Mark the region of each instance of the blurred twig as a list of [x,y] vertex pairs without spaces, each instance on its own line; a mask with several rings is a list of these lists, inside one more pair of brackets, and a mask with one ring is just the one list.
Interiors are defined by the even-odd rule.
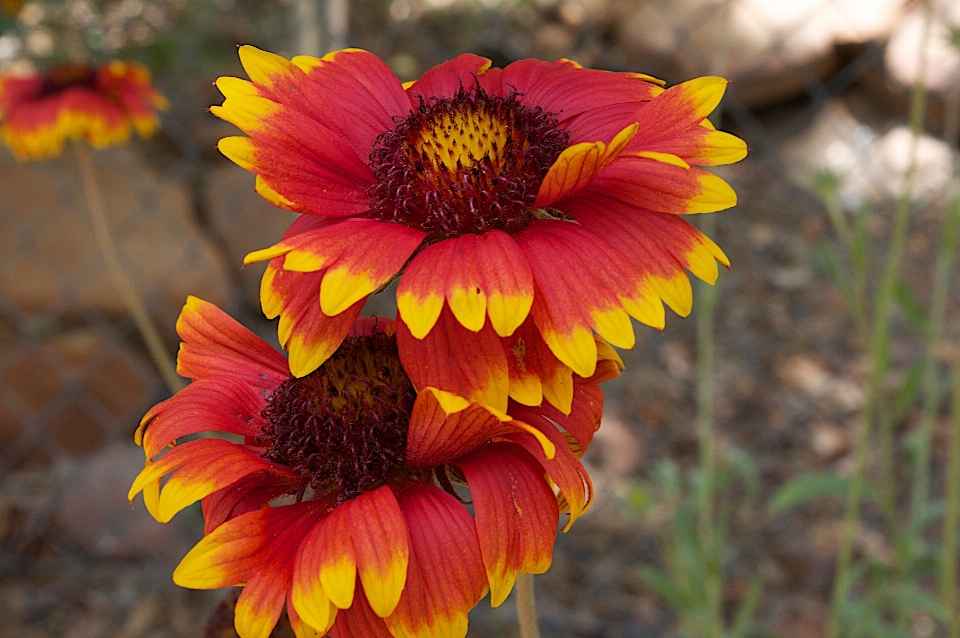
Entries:
[[150,355],[171,392],[175,393],[184,387],[183,379],[176,373],[176,366],[169,354],[156,326],[142,302],[136,290],[125,273],[118,256],[109,227],[89,148],[84,143],[73,144],[83,184],[84,192],[94,231],[97,242],[111,276],[146,345]]

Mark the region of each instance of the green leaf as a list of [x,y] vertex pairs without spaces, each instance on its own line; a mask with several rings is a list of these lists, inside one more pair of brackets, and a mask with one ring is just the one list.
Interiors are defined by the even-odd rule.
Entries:
[[679,610],[688,610],[696,607],[696,601],[687,593],[670,581],[664,573],[656,567],[650,566],[640,566],[639,570],[641,575],[656,592],[665,601]]
[[646,485],[640,482],[633,482],[630,486],[624,498],[626,505],[634,512],[641,515],[645,514],[654,501],[654,497],[651,489]]
[[949,615],[940,601],[930,594],[922,590],[917,583],[902,583],[900,584],[892,584],[888,589],[892,599],[912,612],[924,611],[928,613],[935,619],[941,621],[948,621]]
[[913,407],[922,389],[923,369],[923,361],[917,361],[909,370],[906,377],[895,394],[893,400],[893,404],[890,411],[884,417],[888,423],[897,423],[901,421]]
[[871,208],[869,202],[864,202],[859,209],[854,221],[854,227],[852,243],[852,259],[855,274],[862,277],[866,275],[869,265],[869,240],[867,232],[867,222],[870,216]]
[[858,307],[858,303],[854,289],[849,276],[848,275],[838,248],[834,246],[825,246],[822,252],[823,258],[828,271],[834,280],[841,294],[849,309],[855,312]]
[[901,280],[897,285],[895,296],[897,302],[906,320],[916,328],[923,334],[927,331],[928,322],[926,313],[921,304],[917,301],[904,283]]
[[825,496],[845,496],[850,486],[850,480],[846,477],[841,477],[832,472],[820,472],[816,473],[808,473],[795,477],[779,488],[772,498],[769,507],[772,513],[777,514],[808,501]]
[[732,638],[747,638],[749,631],[759,603],[762,590],[763,580],[760,575],[756,575],[751,581],[750,586],[746,594],[737,611],[729,636]]

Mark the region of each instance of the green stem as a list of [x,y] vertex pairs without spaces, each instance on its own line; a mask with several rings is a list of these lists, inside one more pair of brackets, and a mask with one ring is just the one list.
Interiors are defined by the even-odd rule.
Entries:
[[[705,586],[707,598],[706,623],[707,638],[721,638],[723,631],[722,608],[722,567],[716,544],[714,525],[714,506],[716,463],[716,447],[713,430],[714,376],[714,320],[719,283],[714,286],[702,286],[698,296],[697,331],[697,417],[701,480],[697,504],[698,511],[697,524],[699,542],[707,576]],[[714,218],[708,215],[700,226],[704,234],[711,235],[715,225]]]
[[953,396],[948,447],[949,451],[945,503],[946,508],[943,526],[943,558],[941,564],[941,601],[948,615],[949,638],[960,638],[960,611],[957,604],[957,552],[958,522],[960,522],[960,361],[954,370]]
[[[923,387],[924,397],[922,415],[918,431],[911,498],[911,520],[917,520],[928,504],[931,460],[931,446],[937,414],[942,394],[939,379],[938,351],[943,333],[949,287],[956,254],[958,231],[960,227],[960,196],[957,196],[949,208],[944,223],[935,271],[926,348],[923,365]],[[913,529],[917,542],[922,529]]]
[[854,242],[854,235],[847,222],[842,209],[836,189],[832,189],[829,193],[824,193],[823,200],[828,213],[828,217],[840,241],[850,258],[853,274],[853,304],[851,309],[858,331],[862,334],[869,334],[869,326],[865,311],[867,303],[865,299],[866,293],[865,270],[857,263],[856,256],[857,247]]
[[537,621],[537,617],[532,574],[520,574],[516,582],[516,600],[518,621],[521,638],[540,638]]
[[109,272],[143,339],[150,355],[172,394],[184,387],[183,379],[177,374],[175,364],[170,356],[155,324],[141,301],[137,292],[123,270],[110,230],[90,151],[83,143],[74,143],[74,147],[87,205],[90,215],[95,237]]
[[[869,348],[871,370],[868,378],[866,400],[861,416],[854,452],[855,467],[846,500],[841,539],[838,554],[830,616],[826,634],[827,638],[840,638],[842,608],[847,599],[852,586],[850,573],[854,537],[858,523],[865,478],[870,436],[877,405],[881,397],[883,379],[886,366],[885,360],[889,341],[890,312],[899,275],[910,215],[913,179],[916,168],[917,142],[922,131],[926,107],[926,90],[922,80],[925,72],[927,43],[932,13],[929,3],[925,3],[926,12],[923,36],[921,42],[917,80],[913,87],[910,111],[910,126],[913,136],[909,154],[910,161],[904,177],[894,216],[889,246],[875,301],[874,318]],[[887,436],[887,432],[881,432],[881,436]]]
[[[911,498],[911,521],[917,521],[928,505],[933,432],[942,394],[939,378],[938,351],[943,334],[947,299],[953,266],[956,256],[958,233],[960,229],[960,185],[955,181],[952,188],[953,197],[944,222],[935,270],[928,330],[926,336],[926,349],[923,364],[923,406],[917,439]],[[960,131],[960,90],[954,90],[945,97],[945,141],[952,146],[956,145]],[[913,526],[910,550],[912,555],[921,541],[922,530],[918,524]]]

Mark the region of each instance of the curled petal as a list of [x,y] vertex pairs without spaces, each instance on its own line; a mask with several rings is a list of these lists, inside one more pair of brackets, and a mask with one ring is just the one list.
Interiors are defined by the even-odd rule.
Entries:
[[157,519],[161,522],[168,522],[174,515],[185,507],[216,491],[228,486],[252,473],[263,471],[270,471],[282,475],[287,473],[259,456],[259,449],[252,451],[228,441],[217,439],[204,439],[185,443],[174,448],[155,461],[148,461],[144,469],[135,480],[127,496],[131,500],[146,486],[169,474],[174,473],[164,485],[160,494]]
[[584,187],[602,170],[616,159],[636,134],[638,124],[632,123],[619,132],[607,146],[603,141],[578,143],[566,148],[551,167],[540,186],[534,206],[543,207],[563,198]]
[[211,376],[228,375],[236,377],[261,390],[272,391],[288,374],[288,368],[284,357],[256,335],[214,305],[190,295],[177,321],[177,332],[183,340],[178,357],[178,373],[194,380],[203,379]]
[[540,464],[524,450],[512,443],[502,442],[483,445],[455,462],[466,478],[473,502],[481,551],[491,592],[491,604],[495,607],[501,605],[510,592],[519,573],[544,573],[550,567],[559,514],[557,499],[544,478],[544,471]]
[[148,411],[135,433],[135,442],[144,447],[147,458],[153,458],[166,447],[182,437],[203,432],[223,432],[246,436],[254,436],[259,433],[259,415],[266,403],[265,398],[248,384],[233,377],[222,376],[195,381],[169,399],[158,404]]
[[336,351],[352,327],[361,310],[365,300],[361,299],[345,311],[335,316],[325,315],[320,308],[319,291],[323,273],[300,273],[283,270],[280,257],[270,261],[261,281],[261,303],[268,318],[280,317],[278,336],[281,344],[288,349],[290,372],[297,377],[303,377],[317,368]]

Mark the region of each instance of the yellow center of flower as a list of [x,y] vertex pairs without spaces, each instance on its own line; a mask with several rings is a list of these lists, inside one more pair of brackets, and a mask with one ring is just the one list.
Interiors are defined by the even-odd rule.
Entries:
[[538,107],[530,108],[521,103],[516,92],[506,96],[491,96],[478,86],[469,92],[462,87],[454,97],[425,101],[393,129],[378,136],[369,162],[377,181],[369,190],[371,211],[381,220],[407,224],[442,237],[484,232],[492,229],[515,230],[534,217],[531,207],[543,178],[569,142],[569,133],[558,128],[558,120]]
[[431,169],[438,175],[442,172],[454,172],[462,170],[468,170],[480,161],[486,160],[495,167],[504,166],[500,151],[508,147],[508,123],[498,114],[487,101],[472,104],[473,108],[457,112],[445,111],[438,113],[432,129],[422,131],[419,146],[422,157],[432,165]]
[[395,337],[378,332],[371,335],[347,338],[336,352],[316,371],[305,377],[287,379],[275,390],[263,412],[264,422],[258,442],[269,447],[262,456],[287,467],[302,477],[301,496],[309,486],[316,495],[337,492],[339,500],[345,500],[382,486],[398,475],[403,468],[406,452],[406,439],[415,393],[413,386],[400,364]]

